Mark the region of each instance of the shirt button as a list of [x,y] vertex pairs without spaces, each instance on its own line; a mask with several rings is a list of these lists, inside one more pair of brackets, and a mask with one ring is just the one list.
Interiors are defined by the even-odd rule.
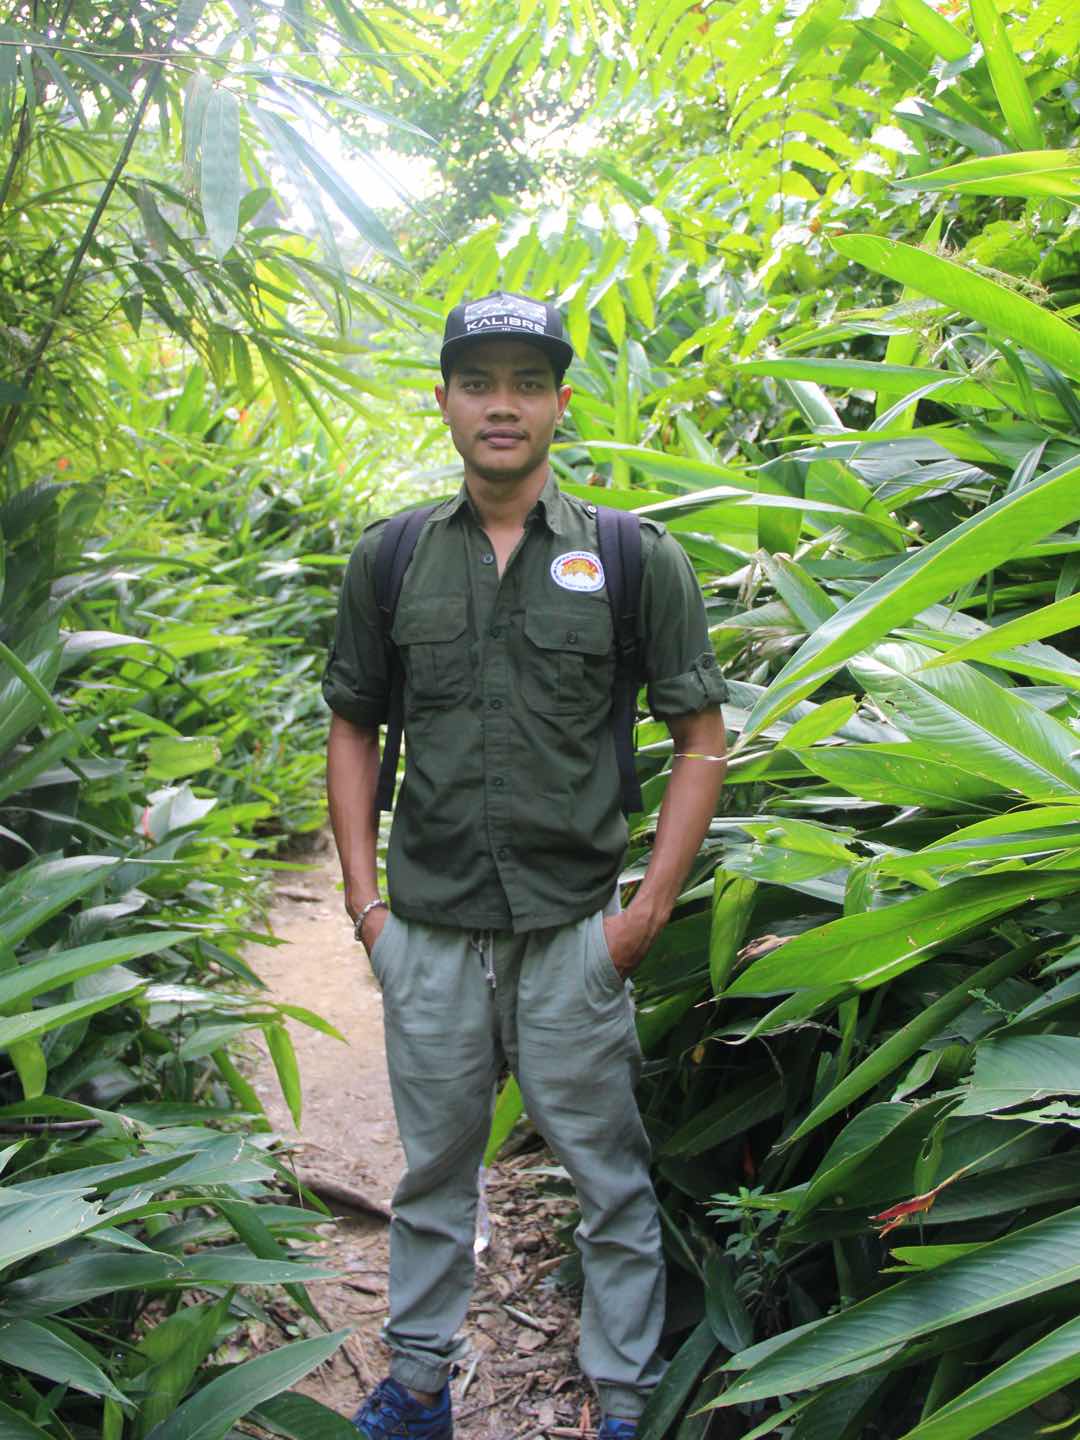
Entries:
[[500,860],[507,860],[510,855],[509,847],[500,847],[496,853],[496,857]]
[[494,698],[489,702],[491,710],[499,710],[502,706],[502,700],[498,698]]
[[503,632],[501,627],[496,625],[490,628],[490,634],[491,638],[497,639],[501,638]]
[[495,558],[493,553],[486,552],[481,555],[481,562],[486,565],[494,563]]
[[496,789],[500,789],[503,787],[504,781],[501,776],[497,776],[492,779],[492,786]]
[[573,644],[577,643],[578,637],[578,632],[571,630],[566,633],[566,642],[569,644]]
[[592,504],[587,504],[585,508],[587,512],[590,516],[595,516],[597,513],[597,509],[596,505]]

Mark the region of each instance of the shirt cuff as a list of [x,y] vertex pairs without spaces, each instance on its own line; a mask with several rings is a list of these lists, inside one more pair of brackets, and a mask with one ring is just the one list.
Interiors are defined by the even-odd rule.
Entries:
[[324,676],[322,684],[322,693],[327,706],[336,714],[357,727],[376,729],[387,720],[387,705],[385,699],[359,695],[342,683],[340,676],[335,676],[328,671]]
[[647,690],[651,712],[659,719],[699,713],[706,709],[718,706],[728,699],[727,685],[717,670],[715,654],[706,650],[695,660],[688,671],[675,676],[649,682]]

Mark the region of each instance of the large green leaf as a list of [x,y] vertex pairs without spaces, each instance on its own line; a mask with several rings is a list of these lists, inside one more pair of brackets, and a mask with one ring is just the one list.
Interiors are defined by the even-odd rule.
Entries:
[[272,1434],[285,1437],[289,1440],[356,1440],[357,1429],[349,1420],[310,1397],[290,1392],[264,1402],[250,1414],[249,1419]]
[[86,855],[33,863],[20,870],[0,888],[0,946],[14,946],[46,921],[103,881],[108,873],[120,863],[114,856]]
[[234,1421],[249,1413],[260,1404],[287,1389],[311,1370],[324,1362],[338,1349],[351,1331],[343,1329],[324,1336],[296,1342],[245,1362],[216,1377],[148,1433],[146,1440],[222,1440]]
[[1047,800],[1075,795],[1080,784],[1080,759],[1076,758],[1076,737],[1067,727],[1024,700],[1022,690],[1007,689],[966,665],[930,670],[923,668],[934,654],[923,646],[888,642],[851,664],[852,673],[911,739],[944,761],[962,755],[964,766],[992,783],[1034,799]]
[[99,942],[39,958],[31,956],[15,970],[0,974],[0,1011],[10,1013],[11,1009],[38,995],[85,976],[141,956],[154,953],[192,938],[191,931],[164,930],[155,933],[131,935],[117,940]]
[[[1044,1294],[1080,1279],[1080,1209],[1073,1209],[1027,1227],[931,1271],[921,1273],[820,1322],[811,1332],[782,1344],[736,1379],[714,1404],[724,1406],[800,1392],[879,1362],[901,1345],[940,1329],[1001,1309],[1029,1297]],[[739,1357],[734,1357],[729,1368],[739,1366]]]
[[989,991],[1032,961],[1042,947],[1037,943],[1012,950],[977,970],[923,1010],[904,1026],[882,1041],[851,1071],[831,1088],[785,1140],[784,1144],[792,1144],[856,1101],[884,1080],[945,1030],[949,1022],[969,1007],[975,994]]
[[984,1433],[993,1425],[1068,1385],[1080,1376],[1080,1320],[1070,1320],[1008,1360],[955,1398],[949,1401],[904,1436],[902,1440],[965,1440]]
[[1080,516],[1080,457],[1073,457],[1029,483],[1022,491],[1006,495],[941,536],[873,582],[815,630],[775,678],[752,711],[738,743],[743,744],[796,702],[815,690],[839,666],[926,608],[1015,554],[1022,553],[1031,543]]
[[938,755],[933,757],[920,744],[901,744],[822,746],[796,752],[803,765],[810,771],[860,797],[887,805],[911,805],[952,812],[981,808],[1003,792],[1001,786]]
[[983,324],[993,334],[1002,336],[1040,354],[1072,379],[1080,379],[1080,331],[1071,322],[1002,284],[984,276],[963,265],[906,244],[876,236],[840,236],[831,241],[838,254],[927,295]]
[[897,187],[923,191],[940,191],[1021,197],[1054,196],[1074,200],[1080,197],[1080,159],[1072,150],[1038,150],[968,160],[930,172],[896,181]]
[[927,660],[924,668],[930,669],[964,660],[983,660],[1010,650],[1014,647],[1068,630],[1080,623],[1080,594],[1073,595],[1007,622],[961,643],[939,655]]
[[45,1007],[9,1018],[0,1018],[0,1051],[8,1050],[12,1044],[35,1038],[58,1027],[125,1003],[141,993],[145,983],[141,982],[105,994]]
[[1075,876],[1029,871],[968,879],[873,910],[843,917],[802,933],[750,965],[725,991],[726,996],[769,995],[806,989],[810,995],[831,986],[845,985],[860,990],[873,988],[919,964],[946,941],[974,931],[992,919],[1035,898],[1066,894],[1075,888]]
[[123,1405],[129,1404],[126,1398],[107,1377],[104,1372],[81,1351],[45,1326],[28,1320],[15,1320],[0,1324],[0,1360],[17,1369],[27,1371],[92,1395],[106,1396]]

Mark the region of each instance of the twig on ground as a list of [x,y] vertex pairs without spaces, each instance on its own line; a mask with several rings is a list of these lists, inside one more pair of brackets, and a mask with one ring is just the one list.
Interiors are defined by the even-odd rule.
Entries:
[[354,1188],[333,1177],[326,1176],[305,1170],[297,1170],[298,1181],[325,1202],[345,1206],[361,1213],[374,1215],[388,1222],[390,1218],[390,1211],[378,1202]]

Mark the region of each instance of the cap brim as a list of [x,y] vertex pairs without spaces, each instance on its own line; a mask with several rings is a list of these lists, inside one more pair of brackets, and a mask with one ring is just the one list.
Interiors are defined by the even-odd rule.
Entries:
[[494,340],[516,340],[539,348],[549,355],[557,368],[564,372],[570,365],[574,357],[573,347],[567,341],[553,337],[509,331],[505,332],[486,332],[455,337],[445,342],[440,351],[440,368],[445,381],[450,366],[463,350],[478,343]]

